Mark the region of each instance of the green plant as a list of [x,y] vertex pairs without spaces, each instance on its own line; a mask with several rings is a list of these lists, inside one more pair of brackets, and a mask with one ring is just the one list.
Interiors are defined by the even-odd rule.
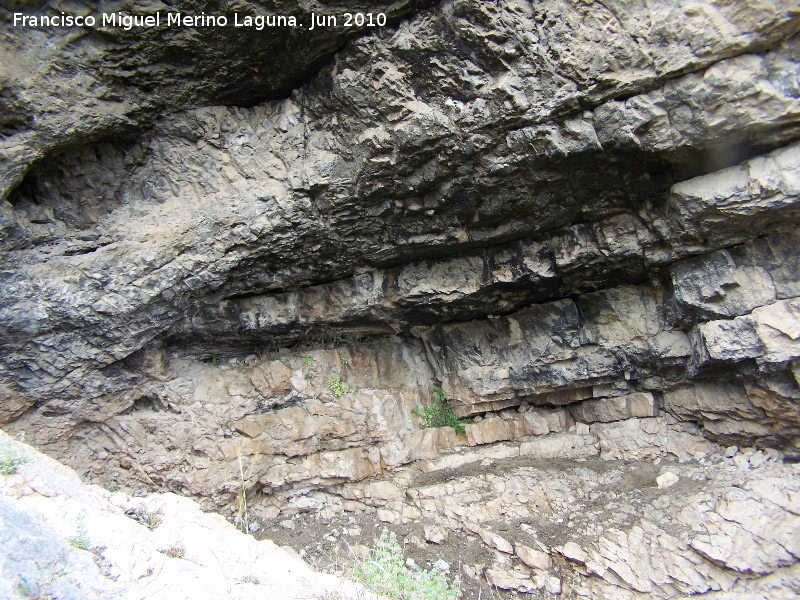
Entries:
[[405,566],[404,554],[394,534],[383,530],[376,548],[358,561],[351,570],[351,577],[364,585],[369,591],[393,600],[454,600],[460,596],[460,582],[457,577],[450,585],[444,574],[436,569],[413,571]]
[[343,350],[337,350],[337,353],[340,360],[343,366],[347,366],[349,364],[349,360],[347,356],[341,351]]
[[221,356],[217,353],[210,352],[206,357],[205,356],[204,362],[210,363],[214,365],[217,365],[221,360]]
[[75,534],[67,539],[68,544],[75,548],[83,550],[88,550],[90,546],[90,541],[89,539],[83,523],[83,516],[82,514],[77,517],[77,530]]
[[[12,442],[0,445],[0,475],[11,475],[15,473],[18,467],[31,461],[31,459],[25,451],[23,447]],[[22,434],[20,439],[24,439],[24,434]]]
[[19,574],[15,584],[16,592],[24,598],[31,600],[56,600],[56,597],[52,593],[42,590],[42,587],[40,583],[36,581],[31,581]]
[[340,380],[339,375],[334,375],[327,381],[327,386],[331,393],[337,398],[343,395],[348,392],[348,388],[346,384]]
[[440,427],[449,426],[453,428],[456,434],[460,435],[466,432],[464,424],[471,421],[467,419],[459,420],[458,416],[451,409],[446,399],[444,392],[441,387],[434,387],[431,396],[431,405],[423,408],[415,407],[411,412],[421,418],[425,427]]
[[52,591],[53,584],[66,574],[66,566],[68,561],[66,552],[62,551],[50,562],[44,565],[37,560],[32,561],[37,572],[26,575],[18,574],[14,587],[18,595],[28,600],[57,600],[56,596]]
[[305,366],[310,368],[312,366],[313,362],[313,360],[311,356],[307,356],[304,358],[304,362]]

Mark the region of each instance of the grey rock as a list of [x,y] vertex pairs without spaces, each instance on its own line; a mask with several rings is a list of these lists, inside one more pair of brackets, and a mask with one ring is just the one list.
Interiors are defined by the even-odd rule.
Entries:
[[118,585],[105,578],[98,568],[90,552],[73,548],[36,514],[24,509],[9,498],[0,497],[0,541],[2,541],[4,557],[2,572],[0,576],[0,594],[5,598],[25,598],[50,595],[69,600],[79,600],[85,598],[121,598],[126,596],[126,586]]

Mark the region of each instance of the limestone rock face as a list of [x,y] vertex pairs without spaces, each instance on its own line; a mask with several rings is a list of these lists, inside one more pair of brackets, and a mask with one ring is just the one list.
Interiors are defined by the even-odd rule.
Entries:
[[[416,10],[434,3],[428,0],[403,0],[387,5],[349,0],[310,3],[267,0],[246,0],[226,9],[209,0],[180,0],[171,3],[122,1],[113,5],[73,5],[66,7],[57,2],[37,3],[24,0],[0,6],[0,15],[5,23],[14,23],[13,15],[94,15],[98,21],[98,27],[11,27],[3,36],[2,89],[0,128],[4,137],[0,145],[4,161],[0,197],[6,198],[32,165],[66,149],[100,140],[135,135],[167,111],[211,104],[249,105],[284,96],[328,60],[348,39],[364,32],[366,28],[317,28],[299,35],[295,27],[267,27],[261,31],[234,25],[234,14],[257,17],[293,16],[308,29],[312,13],[383,12],[392,23]],[[160,13],[164,23],[169,16],[225,16],[229,27],[214,27],[205,22],[197,27],[172,26],[126,28],[102,23],[101,10],[110,15],[153,15]]]
[[[134,33],[10,28],[0,37],[0,423],[93,478],[193,495],[209,506],[228,506],[245,486],[265,521],[286,513],[374,508],[386,522],[398,523],[430,508],[403,504],[406,486],[387,477],[413,464],[424,471],[512,459],[616,460],[693,459],[723,443],[800,457],[800,13],[795,0],[761,3],[667,0],[627,2],[408,0],[386,6],[365,2],[265,2],[237,2],[240,12],[298,14],[353,10],[388,12],[389,26],[358,31],[332,27],[307,35],[280,29],[256,41],[234,28],[181,29]],[[761,502],[747,490],[716,498],[700,533],[688,529],[673,540],[660,525],[612,526],[597,548],[577,539],[554,554],[594,577],[637,594],[749,593],[745,580],[731,581],[730,570],[780,578],[797,558],[789,539],[763,543],[740,526]],[[561,590],[530,540],[520,546],[481,525],[474,533],[515,564],[511,570],[490,565],[484,575],[518,590]],[[649,576],[646,558],[611,560],[642,544],[666,544],[676,557],[669,574]],[[456,428],[424,427],[433,389],[446,397],[452,418],[473,418]],[[174,10],[201,12],[216,3],[174,2]],[[732,549],[750,534],[746,561]],[[123,4],[117,9],[154,10],[157,5]]]
[[306,563],[268,541],[258,542],[237,530],[218,515],[203,513],[193,501],[170,494],[153,494],[144,498],[132,498],[121,492],[112,493],[99,487],[85,485],[71,470],[0,433],[0,445],[22,447],[27,460],[17,473],[0,477],[0,533],[3,543],[3,562],[0,574],[0,592],[7,600],[49,596],[70,599],[115,599],[168,598],[184,599],[230,595],[241,599],[274,598],[298,599],[336,592],[340,598],[376,598],[358,585],[311,570]]

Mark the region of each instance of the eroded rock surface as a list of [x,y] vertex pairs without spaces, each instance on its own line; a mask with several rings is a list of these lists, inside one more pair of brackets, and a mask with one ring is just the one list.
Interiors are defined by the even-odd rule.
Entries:
[[[452,490],[436,488],[423,503],[416,471],[488,467],[487,473],[460,483],[505,503],[498,477],[526,491],[536,477],[549,478],[564,500],[588,494],[575,467],[566,474],[491,473],[492,461],[591,461],[720,458],[716,443],[753,449],[752,456],[647,474],[663,495],[686,491],[686,505],[649,503],[636,522],[611,521],[590,535],[535,544],[450,515],[445,530],[418,533],[437,544],[466,531],[505,557],[469,572],[503,588],[626,598],[713,594],[747,597],[797,585],[796,548],[770,528],[797,513],[774,500],[784,493],[746,486],[795,472],[774,457],[800,458],[800,87],[800,12],[795,2],[611,2],[393,2],[389,27],[371,31],[328,30],[307,38],[285,31],[251,46],[236,32],[212,29],[198,36],[165,31],[134,39],[126,33],[9,30],[2,37],[2,199],[0,215],[0,423],[96,480],[179,492],[226,511],[245,483],[255,516],[265,523],[310,511],[326,517],[362,511],[393,525],[420,518],[445,496],[466,505]],[[414,411],[429,405],[433,388],[440,388],[458,417],[473,417],[460,436],[451,428],[427,428]],[[242,10],[272,12],[279,3],[242,3]],[[305,15],[326,3],[281,3]],[[528,512],[524,501],[489,520]],[[370,9],[368,3],[343,2],[336,7]],[[736,479],[745,466],[755,479]],[[544,565],[570,568],[565,576]]]

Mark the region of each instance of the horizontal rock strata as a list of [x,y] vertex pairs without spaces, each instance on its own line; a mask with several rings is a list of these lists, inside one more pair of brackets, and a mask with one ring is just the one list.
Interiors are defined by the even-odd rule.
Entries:
[[[590,596],[613,589],[622,598],[759,593],[796,579],[797,548],[770,528],[797,516],[786,500],[797,477],[774,457],[800,458],[800,89],[800,10],[789,0],[755,4],[658,0],[626,3],[449,0],[392,3],[387,27],[372,31],[336,29],[305,37],[284,31],[251,47],[237,31],[212,29],[196,36],[164,31],[133,39],[131,34],[14,29],[4,37],[0,110],[0,423],[96,480],[179,492],[224,509],[245,489],[263,521],[313,511],[326,515],[369,511],[389,524],[445,511],[449,530],[467,532],[509,559],[472,572],[499,586],[557,594],[559,584]],[[465,516],[469,492],[492,495],[512,514],[532,518],[537,475],[527,471],[462,480],[463,490],[409,484],[412,478],[506,461],[656,460],[698,460],[651,485],[660,491],[685,484],[686,504],[649,502],[581,538],[507,546],[501,533]],[[723,460],[715,443],[748,447],[771,461],[754,479],[742,484],[734,456]],[[444,397],[464,429],[423,427],[433,393]],[[541,476],[561,488],[561,519],[571,498],[592,496],[573,464],[566,483],[552,472]],[[326,3],[280,3],[302,15]],[[279,3],[244,3],[241,7],[264,14]],[[368,10],[368,3],[340,2],[338,8]],[[539,566],[549,561],[565,569],[563,577]],[[716,455],[719,472],[697,461]],[[212,6],[177,2],[176,9]],[[750,553],[737,563],[739,543]],[[786,491],[774,482],[787,473]]]

